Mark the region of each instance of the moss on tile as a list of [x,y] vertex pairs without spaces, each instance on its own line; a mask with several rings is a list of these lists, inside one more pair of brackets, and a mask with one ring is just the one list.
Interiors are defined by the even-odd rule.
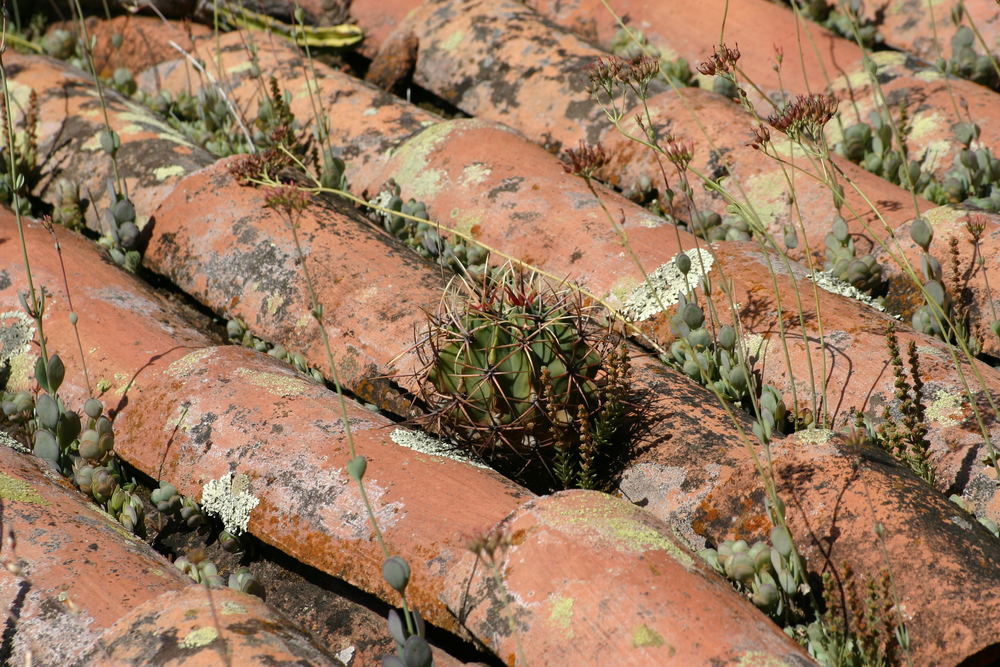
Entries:
[[171,363],[166,370],[166,373],[172,377],[180,379],[188,377],[192,372],[204,365],[205,360],[212,356],[213,352],[213,348],[203,348],[189,353]]
[[214,626],[204,626],[203,627],[190,631],[183,637],[179,643],[181,647],[189,649],[204,647],[216,640],[219,636],[218,632]]
[[153,173],[156,181],[161,182],[173,177],[184,175],[186,171],[184,167],[179,165],[170,165],[168,166],[162,166],[154,169]]
[[551,612],[549,616],[549,621],[558,628],[567,632],[567,638],[573,638],[573,630],[572,626],[574,601],[573,597],[563,596],[556,596],[551,605]]
[[465,31],[457,29],[440,42],[439,48],[449,53],[454,51],[461,45],[465,38]]
[[674,542],[645,523],[637,514],[641,511],[629,504],[605,494],[591,493],[584,505],[575,499],[570,503],[555,503],[542,512],[539,521],[560,529],[568,530],[580,535],[595,536],[606,542],[608,546],[621,552],[640,552],[654,550],[664,551],[688,570],[695,564],[692,556]]
[[634,648],[655,647],[661,646],[666,643],[663,637],[657,632],[645,624],[642,624],[633,628],[631,641]]
[[0,472],[0,498],[7,500],[38,505],[47,505],[50,503],[40,496],[31,484],[25,481]]

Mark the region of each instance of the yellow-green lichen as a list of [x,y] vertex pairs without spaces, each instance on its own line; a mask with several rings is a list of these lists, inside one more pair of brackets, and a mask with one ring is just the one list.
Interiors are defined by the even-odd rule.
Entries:
[[240,367],[235,370],[233,374],[244,379],[251,384],[266,390],[270,394],[284,397],[301,395],[313,387],[309,382],[297,376],[261,371]]
[[166,370],[166,372],[169,376],[180,379],[187,377],[196,370],[204,365],[203,362],[213,354],[213,348],[203,348],[189,353],[183,357],[172,362]]
[[942,426],[947,427],[959,425],[962,414],[962,398],[958,395],[943,390],[938,392],[936,399],[926,408],[926,417]]
[[181,647],[190,649],[203,647],[211,643],[217,639],[219,635],[215,627],[211,626],[203,626],[203,627],[193,630],[185,635],[183,639],[179,642]]
[[279,308],[284,304],[285,300],[282,296],[276,294],[269,296],[266,300],[265,305],[267,313],[272,316],[276,313]]
[[40,505],[48,505],[49,503],[39,495],[35,489],[27,482],[0,472],[0,498],[12,501]]
[[633,629],[632,634],[632,645],[635,648],[654,647],[662,646],[666,643],[663,637],[657,632],[645,624],[641,624]]
[[428,160],[430,155],[444,140],[454,128],[454,123],[445,121],[430,126],[402,145],[392,157],[400,165],[393,177],[402,186],[405,196],[420,200],[431,199],[436,196],[445,179],[445,172],[439,169],[428,169]]
[[462,30],[456,30],[450,34],[450,35],[440,42],[439,48],[447,52],[452,52],[462,43],[465,37],[465,32]]
[[950,154],[952,149],[952,145],[950,141],[946,139],[940,139],[927,142],[923,155],[923,169],[926,171],[935,171],[941,164]]
[[922,213],[921,216],[933,227],[944,224],[956,223],[968,214],[967,212],[949,205],[945,205],[931,209]]
[[6,363],[9,367],[8,391],[16,391],[29,389],[33,376],[33,372],[36,356],[31,353],[31,345],[36,330],[34,321],[25,313],[20,310],[11,310],[0,314],[0,363]]
[[774,222],[785,218],[790,205],[786,175],[781,169],[771,171],[755,175],[747,179],[746,186],[747,197],[749,208],[754,211],[762,226],[769,228]]
[[479,208],[460,209],[456,207],[451,210],[450,215],[452,228],[463,234],[470,234],[473,227],[481,223],[484,211]]
[[574,599],[570,597],[557,596],[552,602],[549,620],[552,624],[568,633],[566,638],[573,638],[573,632],[572,626]]
[[818,445],[827,444],[834,433],[832,430],[820,428],[811,428],[796,432],[795,436],[803,443],[807,444]]
[[640,511],[634,506],[610,496],[602,494],[593,494],[583,506],[572,503],[550,507],[548,512],[538,519],[543,522],[565,531],[572,532],[582,537],[596,537],[620,552],[641,552],[655,550],[664,551],[687,569],[694,565],[693,557],[668,538],[643,522],[636,514]]
[[168,166],[162,166],[154,169],[153,173],[157,182],[161,182],[169,178],[185,175],[185,167],[178,165],[170,165]]
[[949,121],[941,114],[935,111],[917,112],[911,119],[908,137],[910,141],[922,144],[925,137],[939,133],[949,125]]

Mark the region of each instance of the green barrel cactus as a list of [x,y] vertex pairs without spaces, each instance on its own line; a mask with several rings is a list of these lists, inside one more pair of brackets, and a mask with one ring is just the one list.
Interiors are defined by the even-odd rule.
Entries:
[[607,371],[604,365],[613,353],[609,331],[599,326],[587,307],[567,292],[557,291],[509,266],[488,272],[481,280],[456,279],[437,315],[431,316],[427,332],[418,345],[418,352],[425,364],[422,374],[423,398],[431,410],[434,427],[481,459],[493,462],[510,457],[520,460],[551,457],[553,446],[563,447],[567,438],[578,446],[581,436],[581,423],[593,424],[603,409]]

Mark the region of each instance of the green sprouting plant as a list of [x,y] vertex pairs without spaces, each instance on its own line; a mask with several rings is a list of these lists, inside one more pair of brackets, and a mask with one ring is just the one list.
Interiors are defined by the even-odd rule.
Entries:
[[901,419],[897,419],[892,413],[889,404],[884,405],[881,424],[874,428],[868,426],[859,412],[856,416],[855,426],[859,429],[865,428],[867,435],[896,459],[906,465],[919,477],[934,487],[936,474],[930,460],[930,443],[926,436],[928,432],[922,381],[916,344],[911,340],[907,350],[910,377],[908,381],[898,342],[895,323],[890,321],[886,328],[887,347],[894,378],[894,393]]
[[862,166],[867,170],[896,184],[907,187],[938,204],[965,204],[995,212],[1000,211],[1000,162],[988,147],[972,148],[980,133],[979,125],[969,122],[958,122],[953,127],[954,136],[964,147],[956,155],[952,166],[941,179],[937,179],[917,160],[908,160],[904,149],[892,147],[892,131],[889,123],[882,114],[872,112],[872,124],[858,123],[844,129],[842,140],[833,146],[837,152]]
[[919,217],[911,223],[910,232],[911,239],[923,249],[920,264],[925,280],[922,291],[925,296],[925,304],[917,309],[912,315],[912,325],[917,330],[937,337],[947,342],[956,344],[959,339],[969,350],[975,350],[978,346],[975,338],[971,335],[966,317],[960,317],[961,311],[944,285],[943,273],[940,262],[928,252],[933,236],[933,228],[923,217]]
[[[548,287],[537,278],[509,266],[475,281],[459,277],[454,279],[437,314],[430,316],[426,332],[417,343],[417,353],[426,366],[419,374],[430,425],[479,458],[539,484],[539,477],[568,486],[598,487],[598,459],[612,456],[622,417],[623,388],[627,385],[627,363],[614,350],[610,332],[598,322],[595,314],[567,292]],[[533,461],[541,470],[526,470]]]
[[[32,90],[29,95],[27,107],[17,126],[9,136],[5,130],[0,143],[0,203],[12,207],[16,206],[22,215],[32,214],[32,207],[28,195],[40,179],[40,167],[38,163],[37,128],[39,116],[38,99],[36,92]],[[8,123],[7,118],[10,111],[5,100],[0,100],[0,117],[6,129]]]
[[[822,579],[822,610],[813,602],[819,592],[811,590],[804,561],[791,558],[795,547],[787,527],[777,526],[772,529],[769,541],[759,541],[750,546],[745,540],[726,540],[715,548],[704,549],[698,553],[711,567],[724,576],[759,608],[784,628],[785,633],[800,643],[822,665],[832,667],[871,667],[896,664],[896,655],[901,647],[908,645],[905,629],[899,625],[888,576],[884,576],[877,582],[868,578],[864,602],[859,596],[854,575],[849,566],[845,567],[839,582],[826,572]],[[840,601],[834,593],[843,590],[846,598]]]

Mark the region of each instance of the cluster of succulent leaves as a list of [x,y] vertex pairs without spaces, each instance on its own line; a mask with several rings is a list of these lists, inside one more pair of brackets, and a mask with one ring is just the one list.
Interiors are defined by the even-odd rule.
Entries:
[[851,41],[860,41],[861,45],[870,48],[879,45],[882,41],[882,37],[878,32],[878,19],[868,19],[860,17],[864,0],[838,0],[834,2],[830,0],[789,0],[794,4],[798,6],[806,17],[822,25],[832,32]]
[[972,148],[973,143],[979,138],[980,128],[973,122],[960,122],[953,126],[954,135],[964,148],[956,155],[952,166],[942,179],[935,179],[917,160],[908,160],[902,151],[892,146],[892,131],[888,121],[882,115],[872,112],[872,124],[858,123],[844,129],[842,140],[833,147],[836,151],[870,171],[894,183],[905,187],[938,204],[967,204],[989,211],[1000,212],[1000,162],[987,147]]
[[956,31],[951,40],[951,56],[948,60],[938,57],[933,64],[942,73],[953,74],[971,80],[981,85],[993,88],[1000,86],[1000,78],[997,73],[997,60],[995,55],[977,53],[976,34],[971,27],[961,24],[964,17],[964,6],[956,2],[951,11],[951,19]]
[[[263,150],[276,144],[276,134],[284,140],[299,127],[290,109],[291,95],[286,91],[281,91],[276,79],[272,76],[268,93],[259,100],[256,118],[247,128],[254,146],[250,145],[229,105],[217,87],[204,87],[193,94],[182,91],[175,96],[163,89],[154,95],[144,95],[143,102],[154,111],[165,118],[170,125],[210,152],[220,157],[253,152],[254,148]],[[285,141],[294,155],[305,155],[306,149],[298,140]]]
[[32,444],[32,452],[64,475],[71,478],[81,490],[133,532],[141,534],[144,529],[142,500],[136,492],[136,481],[128,481],[120,463],[114,453],[114,438],[112,424],[99,400],[91,398],[85,402],[83,418],[76,412],[69,410],[57,393],[66,372],[59,355],[52,355],[47,363],[40,357],[35,368],[35,378],[43,392],[35,396],[27,392],[5,393],[2,402],[2,411],[9,422],[19,427]]
[[386,211],[373,210],[372,217],[386,230],[420,255],[456,272],[477,276],[483,275],[487,265],[487,252],[479,245],[472,243],[454,242],[445,235],[441,234],[438,226],[430,222],[425,204],[412,198],[404,201],[400,195],[401,190],[395,183],[391,183],[371,202]]
[[601,486],[597,472],[607,468],[599,462],[614,453],[622,428],[624,392],[627,385],[627,364],[615,350],[610,333],[572,293],[548,287],[539,279],[509,265],[478,279],[456,277],[437,315],[430,316],[427,333],[418,343],[418,353],[426,365],[421,374],[422,397],[428,407],[431,426],[474,456],[528,483]]
[[[136,209],[127,195],[117,193],[112,185],[108,189],[110,199],[113,203],[110,208],[105,209],[101,218],[102,232],[97,244],[104,247],[115,264],[134,274],[141,264],[141,256],[139,251],[140,233],[136,218]],[[117,144],[117,134],[102,132],[102,145],[104,136],[112,136]]]
[[[758,407],[757,418],[753,426],[754,434],[763,442],[768,442],[773,434],[791,431],[794,424],[779,391],[771,385],[763,385],[755,402],[753,394],[756,384],[753,377],[747,352],[739,342],[736,330],[730,325],[719,326],[715,337],[707,326],[704,312],[700,306],[680,295],[678,308],[670,323],[670,328],[677,338],[671,345],[669,359],[691,378],[711,389],[724,399],[741,405],[752,412]],[[684,270],[679,260],[678,266]]]
[[905,642],[905,634],[897,630],[890,595],[870,583],[867,600],[858,602],[852,574],[848,570],[843,583],[848,593],[848,603],[852,617],[866,629],[862,632],[855,632],[843,626],[842,615],[835,612],[840,605],[833,599],[837,588],[828,573],[823,578],[822,598],[824,610],[818,609],[818,597],[808,582],[805,562],[795,549],[788,527],[779,525],[772,529],[769,541],[759,541],[751,545],[744,540],[726,540],[716,547],[699,551],[701,558],[722,575],[784,629],[785,633],[805,647],[811,656],[824,666],[870,666],[890,664],[897,648]]
[[227,586],[234,590],[264,598],[265,594],[263,585],[248,567],[242,566],[230,573],[228,581],[221,576],[215,563],[206,559],[200,549],[185,556],[181,556],[174,560],[174,565],[177,569],[186,574],[195,582],[211,588],[222,588]]
[[308,375],[319,382],[323,382],[323,377],[320,371],[309,366],[304,356],[298,352],[290,352],[282,344],[272,344],[256,337],[249,330],[245,322],[239,318],[233,318],[227,322],[226,329],[229,342],[262,352],[288,363],[301,373]]
[[879,296],[885,291],[886,283],[882,275],[883,267],[870,252],[859,257],[847,225],[841,216],[837,216],[832,226],[832,230],[825,237],[826,262],[823,269],[831,275],[854,286],[858,290],[873,296]]
[[[430,667],[433,663],[433,656],[430,646],[425,637],[426,625],[417,608],[409,606],[405,592],[411,576],[410,568],[405,559],[399,556],[389,556],[383,561],[382,574],[387,584],[399,593],[403,600],[402,615],[395,609],[390,609],[387,619],[388,629],[397,646],[396,655],[382,657],[382,667]],[[359,455],[351,459],[346,466],[348,473],[363,490],[363,480],[367,467],[367,459]],[[369,516],[371,521],[376,521],[369,507]]]
[[664,57],[659,49],[649,43],[645,33],[635,29],[619,29],[613,37],[610,47],[611,52],[615,55],[626,60],[634,60],[645,55],[659,62],[660,70],[658,77],[669,85],[678,87],[697,86],[697,80],[689,64],[684,58],[668,59]]

